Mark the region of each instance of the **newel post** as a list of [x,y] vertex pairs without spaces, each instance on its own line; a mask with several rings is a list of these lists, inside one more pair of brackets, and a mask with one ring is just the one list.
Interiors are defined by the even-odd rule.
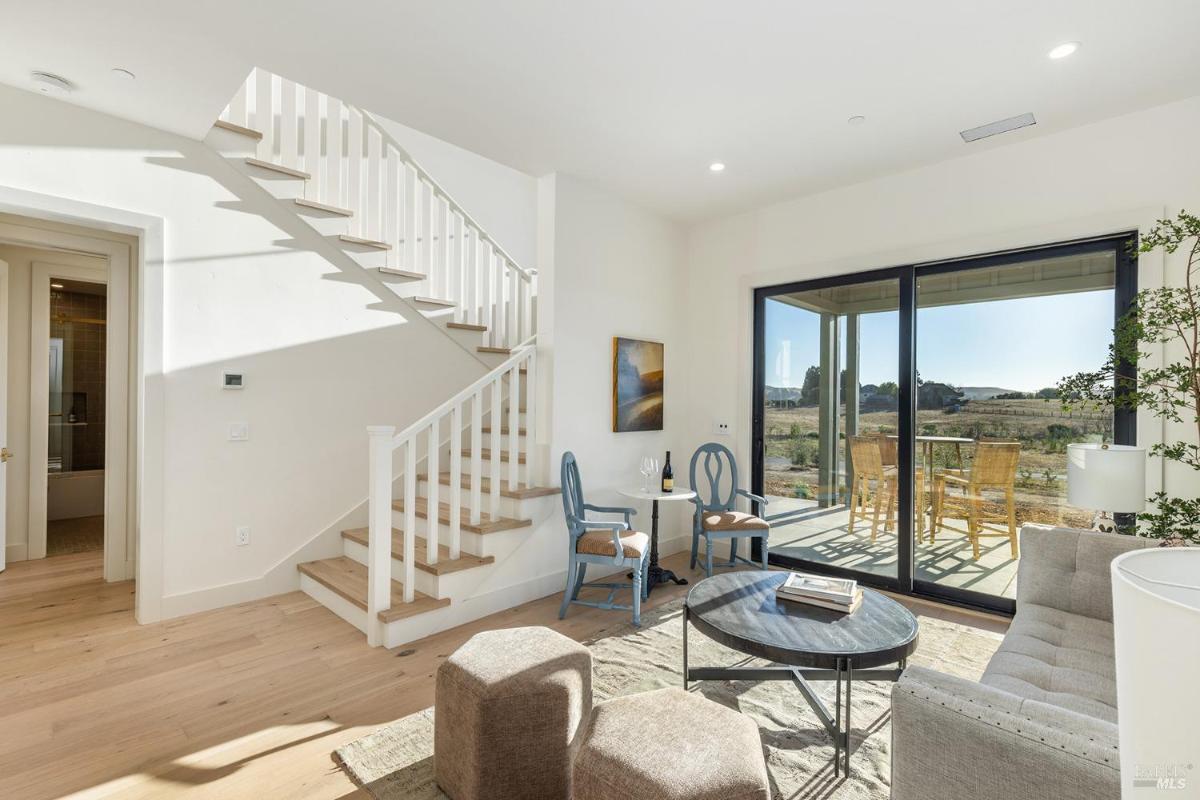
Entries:
[[368,561],[367,634],[370,646],[381,646],[383,642],[383,626],[377,614],[390,608],[391,586],[391,535],[394,426],[369,426],[367,430],[369,439]]

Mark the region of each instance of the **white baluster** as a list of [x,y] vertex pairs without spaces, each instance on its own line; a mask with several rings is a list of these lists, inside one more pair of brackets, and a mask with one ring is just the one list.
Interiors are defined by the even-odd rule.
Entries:
[[498,251],[495,258],[493,273],[494,295],[492,317],[496,333],[494,341],[496,346],[501,347],[507,346],[507,321],[505,313],[505,293],[506,289],[505,270],[505,259]]
[[384,216],[384,240],[392,246],[392,250],[388,251],[385,262],[388,266],[397,266],[401,244],[402,227],[401,214],[402,197],[401,170],[402,166],[399,153],[394,147],[387,146],[385,160],[386,178],[384,192],[385,201]]
[[470,520],[472,524],[479,524],[481,520],[482,457],[481,452],[483,435],[482,430],[482,388],[474,394],[471,403],[471,461]]
[[461,322],[467,321],[465,315],[467,310],[465,296],[463,274],[465,259],[464,237],[465,231],[462,216],[455,211],[452,218],[453,223],[452,228],[453,234],[451,262],[450,266],[452,299],[457,303],[454,312],[454,321]]
[[508,487],[510,491],[515,491],[519,484],[519,410],[520,388],[520,366],[518,362],[509,372],[508,444],[509,465],[508,472]]
[[297,87],[295,83],[281,78],[280,87],[280,152],[279,163],[292,168],[298,168],[297,109]]
[[365,237],[377,241],[383,237],[382,220],[381,186],[383,175],[382,152],[382,140],[379,130],[372,124],[367,130],[366,195],[364,203],[364,221]]
[[457,298],[452,278],[452,220],[449,199],[442,198],[439,208],[441,235],[439,251],[441,282],[444,298],[456,302]]
[[364,212],[362,197],[363,141],[363,121],[361,112],[352,107],[348,109],[349,122],[348,127],[347,154],[346,207],[355,213],[349,220],[350,235],[363,236]]
[[421,238],[420,257],[421,269],[428,277],[428,295],[436,298],[438,289],[434,267],[433,248],[433,191],[431,186],[426,182],[422,180],[420,184],[420,234]]
[[393,449],[394,426],[371,426],[367,428],[369,440],[368,564],[367,631],[369,645],[376,646],[383,645],[382,630],[378,614],[390,607],[391,591],[391,576]]
[[507,300],[508,321],[506,327],[507,334],[506,347],[517,347],[524,339],[520,336],[519,323],[520,290],[521,278],[515,265],[508,263],[507,268],[508,287]]
[[322,195],[322,187],[324,180],[320,147],[321,124],[322,116],[320,110],[321,101],[319,93],[312,89],[305,89],[304,96],[303,133],[304,169],[311,176],[305,187],[305,197],[320,202]]
[[470,324],[480,324],[478,312],[478,287],[477,268],[479,257],[479,245],[475,229],[470,226],[466,226],[464,234],[465,264],[465,272],[464,301],[467,312],[465,321]]
[[525,416],[526,438],[526,488],[533,488],[537,485],[538,471],[538,453],[536,419],[536,406],[538,393],[537,372],[537,349],[536,344],[529,348],[529,355],[527,363],[526,389],[526,411]]
[[[403,592],[403,601],[410,604],[415,598],[415,538],[417,499],[416,484],[416,450],[417,438],[415,434],[405,444],[404,508],[405,512],[403,565],[404,569]],[[434,526],[438,525],[436,512],[429,515],[428,524]]]
[[406,162],[404,169],[403,229],[404,243],[404,251],[403,268],[410,271],[419,271],[417,256],[417,245],[419,212],[417,199],[418,195],[417,176],[414,169]]
[[341,101],[331,97],[326,97],[326,120],[325,124],[326,152],[325,156],[326,174],[324,185],[323,202],[339,207],[346,207],[343,180],[343,118]]
[[440,527],[437,523],[437,519],[440,515],[440,458],[440,443],[439,420],[435,418],[430,425],[428,437],[428,450],[426,468],[428,477],[427,484],[427,505],[431,525],[427,539],[427,564],[436,564],[438,554],[440,535]]
[[481,238],[480,254],[480,260],[477,267],[479,290],[478,304],[480,311],[480,324],[488,326],[488,331],[484,338],[487,344],[492,346],[496,345],[494,324],[491,311],[492,300],[491,285],[493,252],[491,243]]
[[498,374],[491,385],[491,404],[490,423],[491,427],[490,456],[490,482],[489,513],[491,520],[495,521],[499,516],[500,506],[501,457],[501,428],[502,418],[501,407],[503,374]]
[[[449,481],[450,497],[449,558],[453,560],[460,557],[462,494],[462,403],[456,403],[451,410],[450,471]],[[477,482],[477,476],[473,476],[472,480]]]
[[263,134],[258,144],[257,156],[260,160],[271,161],[274,156],[275,131],[274,102],[273,92],[274,84],[274,76],[265,70],[255,69],[255,103],[254,128]]

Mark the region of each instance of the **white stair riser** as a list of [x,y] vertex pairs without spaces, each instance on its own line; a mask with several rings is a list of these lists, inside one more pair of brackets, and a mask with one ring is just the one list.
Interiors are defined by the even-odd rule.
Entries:
[[[500,515],[518,519],[529,518],[528,513],[523,513],[523,509],[528,507],[530,503],[541,498],[532,498],[524,500],[508,497],[502,494],[500,500]],[[450,487],[443,483],[439,484],[440,502],[448,502],[449,498]],[[418,490],[422,496],[428,497],[428,481],[420,480]],[[489,502],[489,495],[485,493],[481,497],[482,509],[486,512]],[[471,493],[468,489],[463,488],[462,493],[465,506]]]
[[[438,585],[439,577],[420,569],[414,570],[415,578],[415,587],[417,591],[439,599],[443,596],[438,593],[439,589]],[[368,548],[352,540],[343,539],[343,553],[348,557],[366,566],[368,562]],[[404,566],[402,561],[392,558],[392,576],[393,580],[403,583],[404,579]]]
[[367,613],[307,575],[301,573],[301,589],[310,596],[361,631],[366,632]]
[[329,214],[318,210],[297,205],[290,201],[284,201],[289,211],[297,214],[310,226],[323,236],[332,237],[347,233],[349,229],[349,221],[346,217]]
[[[481,475],[485,478],[490,479],[492,475],[491,468],[491,461],[488,459],[481,459]],[[509,462],[499,461],[501,481],[507,481],[509,476]],[[519,485],[523,487],[525,483],[527,464],[517,464]],[[462,472],[467,475],[473,474],[471,468],[470,462],[471,460],[468,456],[464,456]],[[464,504],[468,503],[464,497]]]

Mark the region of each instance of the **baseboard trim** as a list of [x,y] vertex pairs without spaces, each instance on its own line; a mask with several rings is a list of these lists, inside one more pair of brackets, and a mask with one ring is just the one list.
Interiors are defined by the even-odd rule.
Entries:
[[7,544],[5,550],[5,555],[6,563],[18,562],[28,560],[28,547],[26,543],[15,543],[13,544]]

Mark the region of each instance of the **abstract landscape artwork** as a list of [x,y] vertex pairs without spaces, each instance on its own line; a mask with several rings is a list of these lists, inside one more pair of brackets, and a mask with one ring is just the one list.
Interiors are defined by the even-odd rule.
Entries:
[[613,343],[613,432],[648,431],[659,431],[663,429],[663,401],[664,349],[662,343],[615,337]]

